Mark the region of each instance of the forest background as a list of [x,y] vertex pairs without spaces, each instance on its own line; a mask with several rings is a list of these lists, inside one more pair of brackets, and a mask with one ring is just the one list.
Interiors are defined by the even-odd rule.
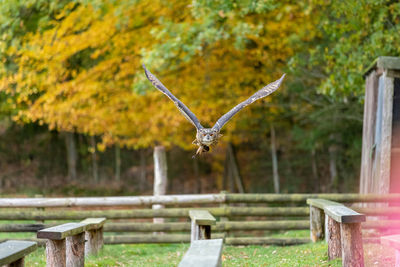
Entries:
[[[361,150],[364,86],[363,72],[377,56],[400,56],[400,2],[380,0],[325,1],[319,0],[298,1],[276,0],[215,1],[203,0],[184,1],[144,0],[115,1],[95,0],[57,1],[39,0],[2,0],[0,6],[0,187],[2,193],[62,195],[97,194],[148,194],[152,192],[153,170],[152,151],[156,145],[167,147],[169,193],[209,193],[223,190],[253,192],[358,192]],[[210,126],[229,109],[284,73],[288,74],[282,86],[276,93],[244,109],[224,127],[222,140],[212,152],[193,160],[195,129],[178,111],[169,99],[151,86],[140,67],[143,62],[162,82],[196,114],[204,125]]]

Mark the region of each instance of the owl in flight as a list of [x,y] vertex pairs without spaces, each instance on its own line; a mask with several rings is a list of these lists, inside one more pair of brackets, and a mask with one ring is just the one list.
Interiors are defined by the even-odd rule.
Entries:
[[221,128],[237,113],[245,107],[250,104],[261,98],[265,97],[269,95],[278,89],[281,83],[285,76],[284,73],[281,78],[267,85],[255,93],[246,100],[240,103],[234,107],[228,112],[218,119],[218,120],[212,128],[204,128],[200,123],[198,119],[193,112],[190,111],[188,107],[173,95],[151,72],[147,70],[143,63],[143,68],[144,68],[146,77],[158,90],[165,94],[168,98],[172,100],[181,113],[185,116],[185,118],[195,126],[197,130],[196,139],[192,142],[199,147],[196,153],[196,155],[209,151],[211,145],[217,145],[218,139],[222,136],[220,133]]

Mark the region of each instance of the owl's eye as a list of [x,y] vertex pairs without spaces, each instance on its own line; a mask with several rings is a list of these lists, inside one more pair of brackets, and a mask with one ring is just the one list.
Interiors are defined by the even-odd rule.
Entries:
[[206,136],[206,134],[203,134],[203,136]]
[[213,136],[213,134],[210,134],[210,136]]

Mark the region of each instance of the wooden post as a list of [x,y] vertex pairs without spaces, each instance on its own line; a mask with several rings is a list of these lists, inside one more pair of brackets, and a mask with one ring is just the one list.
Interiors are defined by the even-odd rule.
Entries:
[[[396,174],[391,173],[391,162],[393,162],[393,153],[397,146],[396,142],[392,142],[392,134],[395,139],[396,126],[399,122],[397,110],[392,108],[397,105],[394,97],[400,76],[400,57],[378,57],[367,70],[364,75],[366,78],[365,101],[364,107],[363,136],[360,182],[360,194],[372,193],[385,194],[391,192],[393,193],[399,190],[396,184]],[[380,207],[385,204],[379,204]]]
[[83,232],[76,235],[67,237],[66,240],[66,261],[67,267],[83,267],[84,265],[85,251],[85,233]]
[[340,225],[341,229],[341,238],[342,260],[342,266],[347,267],[364,267],[364,259],[362,238],[361,229],[361,223],[343,223]]
[[330,260],[334,259],[339,258],[342,256],[341,251],[342,250],[341,243],[341,233],[340,224],[331,218],[331,217],[327,216],[328,218],[328,235],[329,233],[328,240],[328,259]]
[[[164,195],[166,194],[167,186],[167,164],[165,147],[161,146],[158,146],[154,148],[154,155],[153,153],[154,161],[154,188],[153,195],[155,196]],[[155,223],[162,223],[164,222],[164,218],[154,218],[153,221]],[[161,205],[152,205],[153,209],[161,209],[165,206]]]
[[93,229],[85,232],[85,241],[86,239],[85,246],[85,256],[92,255],[96,255],[98,252],[103,246],[103,227],[98,229]]
[[310,205],[310,237],[313,243],[324,239],[324,233],[325,215],[323,210],[314,206]]
[[65,239],[59,240],[50,240],[50,239],[46,241],[46,267],[66,267],[66,241]]

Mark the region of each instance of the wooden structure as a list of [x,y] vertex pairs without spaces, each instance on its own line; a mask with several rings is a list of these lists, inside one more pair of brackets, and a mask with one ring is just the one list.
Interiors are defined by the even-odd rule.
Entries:
[[189,212],[189,216],[191,219],[191,242],[198,240],[211,239],[211,225],[215,225],[216,221],[216,219],[206,210],[190,210]]
[[223,245],[223,239],[212,239],[210,240],[196,240],[192,242],[190,247],[177,267],[221,267],[221,257]]
[[395,267],[400,267],[400,235],[392,235],[390,236],[382,236],[381,239],[381,244],[395,249],[396,253]]
[[[58,225],[57,223],[31,223],[26,221],[53,220],[82,220],[86,218],[106,217],[107,221],[102,230],[109,233],[104,238],[104,244],[139,243],[175,243],[190,242],[191,223],[176,218],[189,219],[189,211],[201,206],[219,220],[211,226],[212,238],[225,238],[224,243],[231,245],[292,245],[310,242],[310,238],[274,238],[267,235],[259,236],[259,231],[278,230],[298,230],[310,228],[310,208],[306,206],[306,198],[321,198],[344,203],[361,202],[400,202],[400,194],[381,195],[373,194],[366,195],[352,194],[226,194],[182,195],[115,197],[52,198],[0,198],[0,206],[3,210],[0,214],[0,220],[23,220],[17,224],[0,224],[0,232],[33,232]],[[391,220],[362,222],[362,228],[382,230],[386,231],[386,235],[390,234],[400,228],[400,221]],[[378,208],[364,207],[357,206],[352,209],[358,212],[373,216],[385,216],[400,212],[400,208],[395,206]],[[165,219],[165,224],[153,224],[154,217],[160,217]],[[152,209],[152,204],[161,204],[166,207],[162,209]],[[164,232],[164,235],[153,235],[152,232]],[[41,244],[46,242],[42,239],[33,239]],[[239,231],[245,231],[245,236],[236,234]],[[229,221],[222,221],[221,217],[229,218]],[[394,230],[387,233],[388,227]],[[46,210],[37,210],[44,207]]]
[[[92,219],[87,219],[79,223],[68,223],[48,228],[38,231],[37,237],[47,239],[46,244],[46,266],[51,267],[61,267],[65,266],[72,267],[84,267],[85,249],[88,249],[87,253],[95,253],[103,246],[102,229],[103,225],[105,222],[105,218],[90,218]],[[85,234],[89,240],[85,243]]]
[[216,219],[206,210],[189,210],[189,216],[191,219],[191,245],[188,251],[187,251],[179,265],[179,267],[217,267],[221,266],[221,256],[223,244],[223,239],[211,239],[211,225],[215,225]]
[[366,78],[363,129],[363,138],[360,181],[360,193],[366,194],[371,193],[383,194],[400,192],[400,57],[378,57],[364,75]]
[[0,244],[0,266],[24,267],[24,257],[28,254],[36,250],[37,246],[37,242],[26,241],[10,240]]
[[[360,214],[349,208],[339,203],[321,199],[308,199],[307,202],[310,206],[311,210],[319,209],[319,212],[310,211],[310,219],[311,221],[310,226],[311,238],[314,242],[324,236],[326,236],[328,243],[328,256],[329,260],[342,257],[342,266],[364,266],[363,244],[361,230],[361,222],[365,221],[365,215]],[[325,229],[326,233],[320,233]],[[312,216],[313,214],[317,214],[319,216]]]

